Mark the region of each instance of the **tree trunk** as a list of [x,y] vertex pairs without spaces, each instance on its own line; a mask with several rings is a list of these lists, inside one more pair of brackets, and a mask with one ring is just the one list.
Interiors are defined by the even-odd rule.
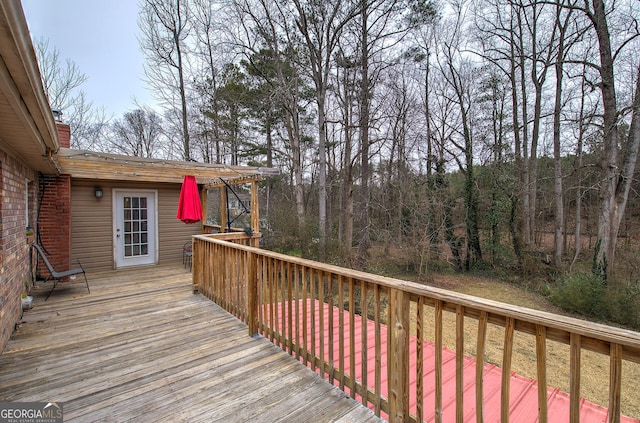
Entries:
[[[353,226],[354,203],[353,184],[353,168],[351,160],[352,150],[352,140],[350,126],[351,126],[350,115],[346,109],[347,114],[345,118],[346,127],[345,136],[345,146],[343,164],[343,179],[342,192],[343,212],[341,216],[343,230],[342,239],[343,251],[349,265],[352,266]],[[345,102],[345,108],[349,108],[351,103]]]
[[325,104],[326,86],[322,83],[322,90],[318,92],[317,96],[318,114],[319,146],[318,156],[319,162],[318,170],[319,174],[318,179],[319,201],[318,206],[319,220],[320,254],[323,258],[326,251],[327,230],[327,185],[326,181],[327,173],[326,131]]
[[564,224],[564,202],[562,172],[562,165],[560,133],[560,129],[562,105],[562,88],[565,46],[566,20],[564,27],[560,21],[562,8],[558,3],[556,18],[556,26],[559,30],[558,48],[555,66],[556,82],[553,130],[554,160],[554,189],[555,211],[554,250],[554,264],[559,270],[562,266]]
[[358,258],[361,266],[366,264],[370,242],[369,237],[369,167],[369,97],[370,93],[369,80],[369,67],[368,22],[367,1],[361,0],[361,46],[360,71],[361,69],[360,94],[359,98],[360,104],[360,122],[359,120],[361,169],[360,180],[361,180],[359,201],[360,213],[359,223]]
[[[519,59],[518,62],[520,85],[520,91],[522,95],[521,107],[522,119],[521,131],[522,135],[521,144],[522,162],[521,173],[521,177],[523,188],[523,237],[524,243],[529,249],[532,245],[531,230],[531,225],[532,215],[530,203],[530,181],[531,177],[530,172],[529,156],[528,111],[528,102],[526,78],[526,72],[523,36],[522,10],[516,10],[517,29],[519,33],[515,35],[519,46],[516,55]],[[513,112],[516,113],[516,108]]]
[[[514,192],[511,198],[511,214],[509,224],[513,249],[520,266],[522,263],[522,254],[523,214],[519,204],[520,204],[518,191],[522,190],[524,179],[522,153],[522,141],[520,135],[520,127],[518,111],[517,71],[517,65],[515,47],[514,29],[511,27],[510,36],[510,59],[509,78],[511,86],[512,114],[514,133],[514,140],[515,146],[514,150],[515,156],[515,166],[519,174],[520,187],[515,187]],[[511,22],[513,22],[513,6],[511,9],[512,17]]]
[[614,66],[609,33],[605,12],[605,6],[603,0],[593,0],[594,11],[592,17],[592,21],[599,42],[600,64],[599,70],[601,78],[600,85],[603,101],[603,156],[600,164],[603,173],[603,177],[599,191],[599,196],[601,203],[598,220],[598,226],[597,245],[594,262],[594,271],[605,278],[610,278],[612,274],[612,265],[614,260],[617,236],[616,217],[616,193],[618,174],[617,108],[614,78]]
[[577,182],[576,186],[575,203],[575,217],[574,240],[574,244],[575,248],[574,255],[569,271],[571,272],[580,255],[581,251],[582,214],[582,190],[581,186],[582,180],[582,171],[583,127],[582,120],[584,104],[584,95],[581,101],[581,106],[578,141],[576,149],[576,169],[575,173]]

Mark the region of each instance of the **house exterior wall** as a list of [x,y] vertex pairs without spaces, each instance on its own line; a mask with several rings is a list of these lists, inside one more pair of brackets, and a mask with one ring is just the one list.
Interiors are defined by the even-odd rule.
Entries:
[[[9,338],[21,316],[21,294],[24,289],[24,284],[31,281],[30,270],[29,249],[26,233],[26,225],[34,225],[35,220],[38,180],[38,176],[33,170],[4,151],[0,150],[0,323],[0,352],[4,349]],[[33,181],[27,184],[27,180]]]
[[[114,269],[113,226],[113,189],[137,190],[158,190],[158,245],[159,255],[158,259],[160,264],[182,260],[182,248],[185,242],[189,241],[192,235],[201,233],[201,223],[188,225],[176,219],[177,208],[181,184],[120,182],[73,179],[71,183],[71,253],[72,263],[78,258],[87,271],[101,271]],[[104,196],[100,199],[95,199],[95,187],[102,188]]]
[[[40,181],[42,192],[42,203],[38,219],[39,241],[48,254],[48,258],[54,269],[62,271],[70,269],[70,243],[71,217],[70,213],[71,179],[69,175],[42,175]],[[70,128],[68,124],[56,122],[57,132],[60,146],[68,148],[70,144]],[[48,271],[40,260],[39,272],[44,279],[48,276]]]
[[[40,182],[42,191],[40,212],[38,218],[39,240],[41,245],[46,249],[47,257],[54,269],[61,271],[70,269],[70,231],[71,227],[70,204],[70,189],[71,179],[68,175],[54,176],[43,175]],[[40,277],[45,278],[49,276],[48,271],[42,262],[39,268]]]

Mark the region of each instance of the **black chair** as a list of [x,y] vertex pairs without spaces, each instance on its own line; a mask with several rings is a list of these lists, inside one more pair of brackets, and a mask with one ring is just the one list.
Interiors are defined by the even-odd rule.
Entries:
[[192,249],[192,241],[187,241],[183,246],[183,266],[189,266],[190,272],[192,269],[192,258],[193,254]]
[[82,274],[84,277],[86,286],[89,293],[90,293],[88,282],[85,271],[82,266],[78,259],[78,264],[80,267],[61,272],[56,271],[50,263],[41,247],[36,244],[31,244],[31,247],[36,250],[42,260],[49,271],[49,275],[45,281],[49,280],[53,280],[53,287],[45,299],[45,301],[47,300],[55,289],[58,283],[63,279],[70,276]]

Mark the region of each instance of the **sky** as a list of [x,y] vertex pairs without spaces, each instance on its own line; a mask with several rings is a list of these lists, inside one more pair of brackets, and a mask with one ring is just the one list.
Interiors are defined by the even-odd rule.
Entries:
[[76,63],[80,71],[87,75],[88,79],[81,88],[95,107],[104,107],[107,115],[120,118],[122,114],[135,108],[134,98],[142,105],[153,106],[155,102],[143,79],[143,67],[144,59],[139,47],[138,38],[139,30],[137,25],[138,11],[138,1],[134,0],[21,0],[29,28],[33,39],[45,38],[49,40],[49,48],[58,48],[62,61],[69,59]]

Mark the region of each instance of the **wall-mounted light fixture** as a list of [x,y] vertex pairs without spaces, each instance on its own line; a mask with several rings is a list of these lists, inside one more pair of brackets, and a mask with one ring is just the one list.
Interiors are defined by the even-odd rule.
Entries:
[[100,187],[96,187],[95,190],[95,196],[98,200],[99,199],[103,197],[103,189]]

